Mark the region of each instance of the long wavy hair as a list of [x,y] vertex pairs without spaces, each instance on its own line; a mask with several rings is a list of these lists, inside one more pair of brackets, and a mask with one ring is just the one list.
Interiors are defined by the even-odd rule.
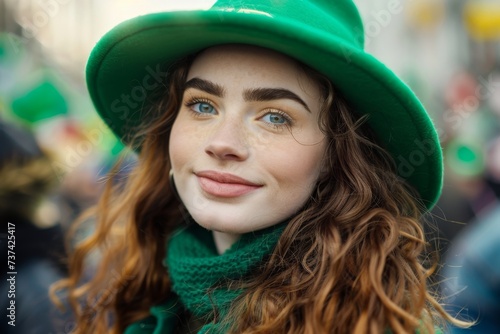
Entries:
[[[320,119],[321,130],[325,133],[327,142],[325,167],[310,198],[299,213],[292,217],[273,252],[251,276],[236,284],[245,290],[232,304],[229,313],[222,319],[213,319],[224,324],[233,333],[381,333],[388,329],[395,333],[409,333],[421,328],[427,333],[434,333],[434,326],[448,321],[464,326],[468,324],[454,319],[446,313],[429,290],[427,281],[431,271],[423,266],[426,244],[421,220],[423,208],[417,199],[417,194],[396,174],[394,161],[386,151],[377,144],[364,119],[357,116],[324,76],[302,65],[306,72],[321,88],[324,99]],[[55,285],[52,290],[53,300],[62,305],[54,292],[63,289],[76,316],[75,333],[121,333],[131,323],[149,315],[149,308],[165,300],[172,293],[170,279],[162,263],[167,238],[179,225],[185,210],[169,184],[170,161],[167,155],[170,131],[182,101],[183,86],[194,55],[181,61],[170,69],[165,91],[161,92],[135,142],[140,149],[138,164],[124,183],[110,176],[98,205],[82,217],[73,234],[77,236],[85,222],[94,221],[92,234],[71,247],[69,277]],[[100,259],[90,280],[83,279],[95,253]]]

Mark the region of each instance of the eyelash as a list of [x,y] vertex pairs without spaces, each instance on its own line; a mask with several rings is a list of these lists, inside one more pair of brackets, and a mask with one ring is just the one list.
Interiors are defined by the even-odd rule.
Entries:
[[[261,117],[263,117],[269,114],[277,114],[285,119],[286,123],[282,124],[276,124],[265,122],[267,126],[269,126],[277,130],[281,130],[284,127],[290,127],[293,125],[293,121],[291,117],[286,113],[280,110],[274,109],[270,109]],[[194,111],[191,107],[199,103],[205,103],[211,105],[215,110],[215,108],[211,101],[207,99],[203,98],[197,98],[195,97],[185,102],[185,106],[189,109],[191,113],[197,117],[201,117],[203,114],[199,112]]]
[[201,98],[193,98],[185,102],[185,106],[189,109],[192,114],[198,117],[202,117],[202,113],[194,111],[191,107],[199,103],[204,103],[209,104],[212,108],[216,109],[215,108],[211,101],[207,99]]
[[275,129],[279,130],[283,128],[284,127],[290,127],[293,125],[293,121],[291,117],[286,113],[280,110],[275,109],[271,109],[266,112],[263,117],[270,114],[276,114],[284,118],[286,122],[283,124],[266,123],[266,125],[273,127]]

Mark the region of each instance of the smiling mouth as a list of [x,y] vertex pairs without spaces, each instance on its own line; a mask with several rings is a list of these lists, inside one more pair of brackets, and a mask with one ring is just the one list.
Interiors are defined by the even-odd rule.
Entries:
[[241,196],[251,192],[263,186],[231,174],[212,171],[204,171],[195,173],[202,190],[211,195],[219,197],[228,198]]

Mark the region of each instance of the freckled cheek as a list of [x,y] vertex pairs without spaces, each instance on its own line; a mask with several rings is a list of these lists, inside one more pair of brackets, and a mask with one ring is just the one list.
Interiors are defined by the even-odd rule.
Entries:
[[174,124],[170,135],[169,146],[169,153],[172,165],[176,169],[180,168],[190,160],[193,156],[197,139],[195,128],[187,126],[181,121],[180,122],[176,121]]
[[[310,191],[317,180],[321,167],[324,150],[310,147],[308,151],[304,151],[304,146],[299,150],[294,150],[288,147],[288,149],[279,147],[275,150],[271,150],[269,155],[264,160],[268,170],[277,182],[280,189],[285,189],[300,191]],[[281,151],[286,154],[280,154]]]

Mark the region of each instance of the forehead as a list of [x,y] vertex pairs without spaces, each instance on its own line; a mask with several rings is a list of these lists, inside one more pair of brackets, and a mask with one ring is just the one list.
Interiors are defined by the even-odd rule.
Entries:
[[307,70],[295,60],[283,54],[267,49],[259,47],[246,45],[224,45],[209,48],[203,51],[196,57],[191,66],[188,75],[187,80],[195,77],[199,77],[204,79],[228,81],[229,80],[233,83],[239,83],[244,82],[252,86],[273,87],[283,87],[301,91],[309,95],[318,96],[318,84],[307,74]]

